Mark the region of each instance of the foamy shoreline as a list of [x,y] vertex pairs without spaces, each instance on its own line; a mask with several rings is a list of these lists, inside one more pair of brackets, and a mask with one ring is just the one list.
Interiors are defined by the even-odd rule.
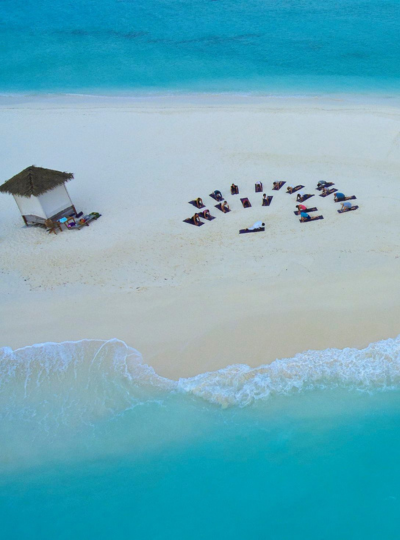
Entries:
[[[88,229],[49,236],[37,229],[25,230],[12,197],[0,196],[1,283],[0,346],[19,347],[41,342],[117,337],[144,353],[144,361],[155,367],[158,374],[176,378],[218,369],[237,362],[256,366],[309,349],[358,347],[399,334],[400,309],[398,224],[400,144],[399,139],[400,106],[397,98],[355,96],[261,97],[218,94],[139,98],[70,96],[0,96],[2,141],[2,182],[30,164],[74,172],[76,178],[67,185],[73,201],[85,211],[100,211],[104,216]],[[276,178],[306,185],[325,220],[300,226],[294,215],[294,196],[271,192],[270,186]],[[319,179],[332,180],[345,194],[356,195],[360,210],[349,215],[337,215],[334,201],[319,198],[314,189]],[[217,188],[225,194],[233,180],[254,205],[246,211],[234,197],[226,197],[234,210],[228,215],[217,215],[208,193]],[[187,201],[201,195],[218,219],[196,230],[181,221],[194,213]],[[238,230],[262,218],[268,226],[264,235],[238,236]],[[264,182],[264,191],[275,196],[271,207],[263,210],[253,184],[258,178]]]

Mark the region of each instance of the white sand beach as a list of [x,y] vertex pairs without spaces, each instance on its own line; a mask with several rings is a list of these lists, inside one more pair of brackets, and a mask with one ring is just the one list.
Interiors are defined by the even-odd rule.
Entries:
[[[277,98],[221,96],[127,97],[2,97],[0,101],[1,161],[0,184],[31,164],[74,173],[75,178],[66,185],[77,210],[101,212],[102,218],[81,230],[49,235],[41,229],[25,227],[12,196],[0,195],[0,346],[16,347],[51,341],[118,338],[138,349],[159,374],[177,378],[240,363],[256,366],[309,349],[363,347],[374,341],[397,336],[400,331],[400,213],[400,104],[394,100],[350,97]],[[294,214],[296,196],[270,190],[275,179],[306,186],[304,192],[316,195],[308,201],[325,220],[301,224]],[[358,211],[340,215],[332,196],[322,199],[315,189],[318,180],[333,181],[340,192],[357,196]],[[188,201],[200,196],[217,219],[198,228],[182,222],[195,213]],[[214,208],[215,203],[207,194],[219,188],[233,209],[226,216]],[[264,182],[264,192],[274,196],[271,207],[261,207],[262,194],[253,192],[256,180]],[[242,235],[237,232],[259,220],[266,222],[266,232]],[[240,197],[249,197],[253,208],[243,209],[238,196],[228,194],[232,181],[240,186]]]

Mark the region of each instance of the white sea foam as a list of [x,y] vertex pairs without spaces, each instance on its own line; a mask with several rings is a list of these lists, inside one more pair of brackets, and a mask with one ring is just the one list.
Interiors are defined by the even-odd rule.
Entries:
[[90,423],[100,416],[115,414],[150,400],[166,396],[171,392],[195,396],[222,406],[245,406],[278,394],[288,394],[314,388],[341,387],[370,391],[375,390],[386,390],[400,387],[400,337],[371,344],[366,349],[328,349],[321,351],[309,351],[256,368],[245,365],[233,365],[220,370],[174,381],[161,377],[149,366],[143,363],[140,353],[119,340],[85,340],[77,342],[49,343],[27,347],[13,351],[9,348],[0,349],[0,419],[20,417],[29,420],[48,422],[50,417],[56,418],[59,423],[74,421]]

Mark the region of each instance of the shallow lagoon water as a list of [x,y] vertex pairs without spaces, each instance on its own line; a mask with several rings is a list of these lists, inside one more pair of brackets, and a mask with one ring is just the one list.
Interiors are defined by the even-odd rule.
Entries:
[[[399,339],[374,344],[363,351],[356,350],[311,352],[255,370],[242,366],[206,375],[177,382],[161,378],[141,362],[140,355],[120,342],[86,342],[39,346],[15,351],[3,350],[0,425],[1,444],[0,517],[6,538],[190,538],[353,538],[397,538],[400,491],[400,438]],[[332,369],[311,380],[304,367],[329,353]],[[303,364],[302,384],[296,378],[290,366]],[[351,358],[364,368],[355,375]],[[248,399],[251,384],[257,399]],[[290,386],[281,386],[285,376],[291,380]],[[229,387],[236,400],[226,400]],[[261,395],[261,386],[270,388]]]
[[400,77],[400,0],[112,0],[78,0],[72,3],[61,0],[2,0],[0,19],[0,92],[97,92],[162,90],[177,91],[311,92],[398,92]]

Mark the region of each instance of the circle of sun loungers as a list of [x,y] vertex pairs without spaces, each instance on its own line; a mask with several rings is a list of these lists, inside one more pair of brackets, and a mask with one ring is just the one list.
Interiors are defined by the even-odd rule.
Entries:
[[[293,211],[296,216],[300,217],[299,222],[304,223],[323,220],[324,216],[322,214],[316,215],[309,215],[318,211],[317,207],[303,204],[317,194],[313,193],[304,193],[305,186],[300,184],[295,186],[291,185],[287,185],[286,181],[275,181],[272,185],[272,191],[279,191],[285,186],[285,193],[291,195],[296,194],[297,210]],[[321,198],[326,198],[332,195],[334,203],[341,203],[341,208],[336,211],[341,214],[356,210],[360,207],[349,202],[357,198],[355,195],[347,196],[334,187],[334,182],[319,181],[316,188]],[[204,225],[206,221],[213,221],[217,217],[212,215],[204,203],[202,197],[198,197],[188,202],[198,210],[192,217],[182,220],[186,223],[199,227]],[[214,207],[222,213],[226,214],[231,212],[230,206],[219,189],[217,189],[208,196],[218,203]],[[254,185],[255,193],[263,193],[261,201],[261,206],[270,206],[274,197],[263,192],[263,182],[257,181]],[[240,230],[239,234],[265,231],[265,225],[263,222],[261,226],[255,226]],[[240,197],[240,201],[244,210],[252,207],[249,197]],[[240,193],[239,186],[233,182],[229,189],[231,197]],[[262,222],[256,222],[256,225]]]

